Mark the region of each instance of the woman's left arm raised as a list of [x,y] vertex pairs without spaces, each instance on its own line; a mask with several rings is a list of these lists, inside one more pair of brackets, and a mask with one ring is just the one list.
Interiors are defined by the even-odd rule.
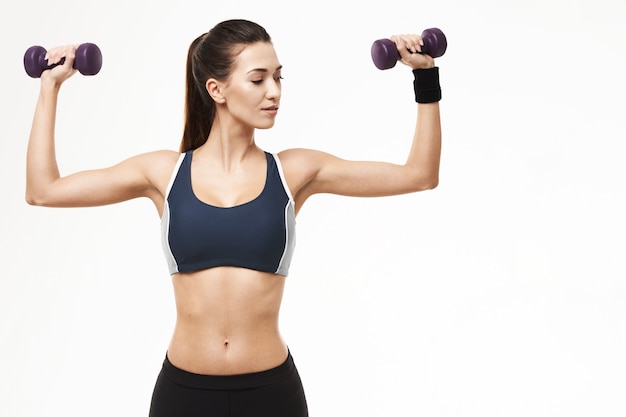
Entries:
[[[330,193],[339,195],[369,197],[395,195],[432,189],[438,185],[441,148],[441,129],[439,105],[440,90],[432,92],[433,84],[438,88],[438,68],[435,67],[433,58],[427,55],[418,53],[421,49],[421,38],[417,35],[398,35],[390,38],[395,43],[401,56],[401,62],[415,70],[416,84],[417,117],[413,140],[407,160],[404,165],[385,162],[349,161],[320,151],[300,149],[287,150],[280,154],[298,209],[310,195],[321,193]],[[418,80],[419,76],[426,77],[426,84]],[[419,87],[427,90],[418,92]]]

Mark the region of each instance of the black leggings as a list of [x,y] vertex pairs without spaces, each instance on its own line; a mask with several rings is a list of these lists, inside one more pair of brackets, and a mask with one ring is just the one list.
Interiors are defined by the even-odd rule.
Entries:
[[166,357],[154,389],[149,417],[309,417],[303,386],[290,353],[285,362],[279,366],[265,371],[239,375],[219,376],[194,374],[180,369],[171,364]]

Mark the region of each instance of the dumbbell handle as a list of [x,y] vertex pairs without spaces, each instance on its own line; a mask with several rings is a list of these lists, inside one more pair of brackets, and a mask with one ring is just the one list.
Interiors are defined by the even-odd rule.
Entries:
[[[100,71],[102,64],[102,54],[98,46],[92,43],[83,43],[77,47],[73,67],[79,71],[82,75],[95,75]],[[36,45],[27,49],[24,56],[24,66],[28,75],[33,78],[39,78],[44,71],[51,69],[65,62],[65,58],[62,58],[59,63],[52,64],[48,64],[45,56],[47,52],[45,48]]]
[[[395,66],[397,62],[401,57],[394,42],[389,39],[379,39],[374,42],[371,48],[371,53],[372,59],[376,67],[381,70],[389,69]],[[423,31],[421,36],[424,44],[421,49],[421,53],[429,55],[434,58],[442,56],[445,52],[447,48],[447,40],[444,33],[439,28],[431,28]]]

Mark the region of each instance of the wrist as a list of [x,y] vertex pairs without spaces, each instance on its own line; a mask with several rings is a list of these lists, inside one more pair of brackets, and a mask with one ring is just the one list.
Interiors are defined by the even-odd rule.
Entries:
[[439,68],[435,66],[431,68],[425,68],[413,69],[414,79],[413,83],[415,95],[415,101],[418,103],[431,103],[440,101],[442,97],[439,79]]
[[412,70],[426,69],[430,69],[435,67],[435,64],[433,60],[432,62],[428,62],[420,66],[416,67],[412,67],[411,66]]
[[56,94],[58,93],[61,87],[61,83],[54,80],[49,79],[45,78],[42,78],[41,83],[41,92],[44,94],[50,94],[48,93]]

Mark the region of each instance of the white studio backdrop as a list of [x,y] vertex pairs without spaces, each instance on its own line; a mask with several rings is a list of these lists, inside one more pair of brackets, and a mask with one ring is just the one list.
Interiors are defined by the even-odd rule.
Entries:
[[151,392],[174,325],[173,295],[160,245],[158,214],[147,200],[89,209],[30,208],[24,201],[26,145],[40,82],[25,75],[21,57],[28,46],[95,42],[105,55],[102,71],[95,77],[74,76],[62,89],[57,126],[57,154],[62,173],[110,165],[134,154],[163,148],[177,149],[182,129],[185,57],[190,41],[223,19],[244,17],[264,25],[271,35],[284,68],[282,109],[273,130],[258,132],[257,143],[271,152],[290,147],[313,147],[351,159],[404,160],[412,134],[415,108],[408,67],[379,71],[372,64],[368,50],[375,39],[437,26],[446,33],[450,47],[439,60],[444,99],[441,104],[444,139],[440,185],[435,191],[380,199],[317,196],[308,201],[298,217],[298,240],[281,316],[282,330],[302,375],[312,416],[549,417],[553,416],[626,416],[626,253],[625,83],[626,0],[571,1],[400,1],[393,3],[316,2],[110,1],[95,3],[61,0],[54,2],[4,2],[0,16],[3,91],[0,98],[2,120],[0,250],[3,273],[0,282],[0,416],[147,416]]

